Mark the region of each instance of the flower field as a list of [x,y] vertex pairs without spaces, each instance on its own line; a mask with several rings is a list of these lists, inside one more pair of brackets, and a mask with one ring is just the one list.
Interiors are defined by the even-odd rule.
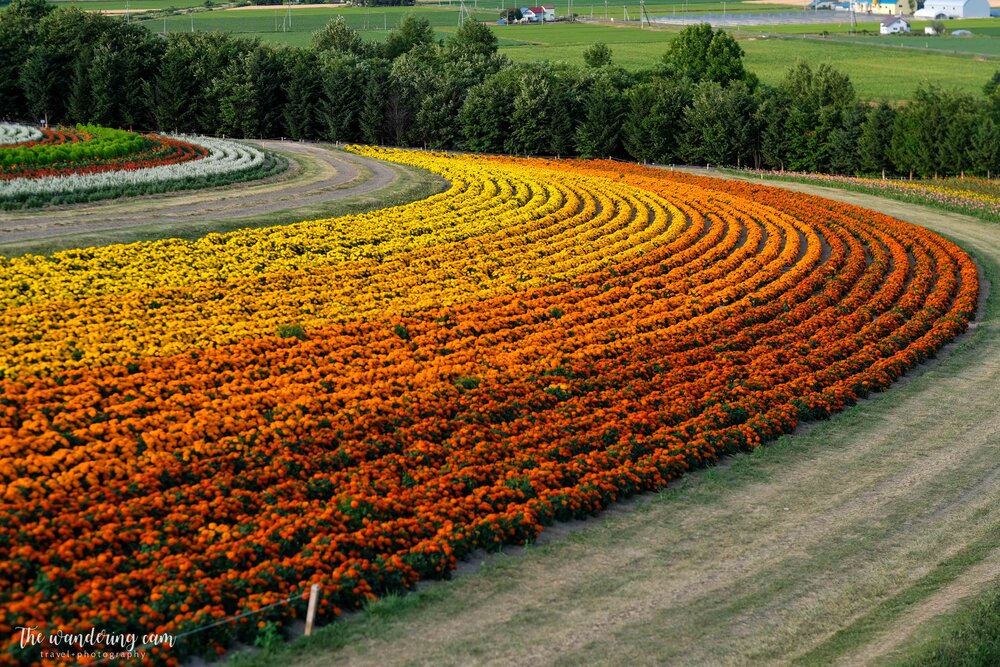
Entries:
[[[0,631],[13,639],[0,656],[0,664],[44,663],[35,651],[18,647],[15,625],[181,634],[321,586],[320,615],[327,619],[421,579],[443,577],[471,550],[529,540],[551,521],[586,516],[627,495],[654,488],[728,453],[758,446],[808,419],[822,417],[888,385],[965,329],[976,308],[977,267],[958,246],[926,230],[867,210],[755,184],[724,181],[605,161],[547,161],[358,148],[364,154],[425,168],[449,178],[451,189],[420,202],[361,215],[209,236],[197,241],[160,241],[0,259],[2,397],[0,403]],[[260,615],[186,637],[171,649],[154,648],[148,661],[169,664],[254,637],[263,618],[287,624],[304,606],[275,606]]]
[[94,126],[40,131],[18,125],[0,125],[0,139],[10,135],[11,141],[0,147],[0,208],[12,209],[51,204],[60,204],[199,187],[208,187],[262,177],[280,171],[285,165],[274,156],[251,146],[217,139],[144,135]]
[[757,171],[750,170],[752,174],[784,180],[818,183],[860,192],[868,193],[914,203],[931,205],[940,208],[976,216],[989,221],[1000,222],[1000,180],[976,177],[948,178],[921,180],[885,179],[824,174],[813,174],[793,172]]
[[0,145],[8,145],[21,144],[36,141],[42,138],[42,132],[34,128],[6,123],[0,123]]

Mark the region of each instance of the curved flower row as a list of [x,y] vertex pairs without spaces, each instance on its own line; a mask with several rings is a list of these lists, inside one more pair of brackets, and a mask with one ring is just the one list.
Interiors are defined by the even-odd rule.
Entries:
[[29,126],[0,122],[0,145],[4,145],[21,144],[40,140],[43,136],[41,130]]
[[1000,221],[1000,181],[975,177],[920,180],[886,179],[791,172],[765,171],[751,171],[751,173],[783,179],[811,181],[892,197],[906,201],[926,202],[964,213],[968,213],[994,221]]
[[35,178],[20,178],[0,181],[0,203],[21,201],[34,197],[48,198],[89,192],[116,191],[153,184],[159,185],[198,179],[209,179],[231,176],[263,167],[268,158],[264,151],[248,145],[212,138],[197,137],[189,138],[174,136],[175,140],[197,144],[207,152],[206,157],[181,163],[144,167],[132,170],[118,169],[114,171],[95,173],[75,173]]
[[36,142],[5,147],[0,153],[0,173],[18,174],[23,170],[29,170],[55,165],[74,163],[84,166],[118,159],[142,152],[150,146],[151,141],[142,135],[122,130],[92,126],[77,126],[75,134],[85,140],[73,142]]
[[140,169],[182,163],[203,158],[208,155],[208,150],[202,147],[176,138],[149,135],[144,138],[146,149],[135,152],[127,152],[118,156],[81,161],[71,160],[60,162],[53,162],[42,168],[34,164],[12,165],[4,168],[0,166],[0,180],[12,180],[18,178],[35,178],[56,177],[77,174],[89,174],[118,171],[132,171]]
[[[328,618],[425,577],[442,577],[470,550],[531,538],[548,522],[597,511],[620,497],[656,487],[727,452],[752,447],[884,387],[967,327],[979,293],[975,265],[958,247],[933,233],[870,211],[762,186],[725,182],[610,162],[520,160],[363,149],[369,154],[431,169],[453,180],[452,190],[421,202],[360,216],[215,236],[192,243],[154,243],[5,261],[1,276],[7,376],[0,388],[0,635],[19,625],[178,633],[323,585],[320,614]],[[190,636],[171,650],[154,650],[147,662],[173,664],[194,653],[252,638],[260,618],[288,622],[302,605],[272,608],[257,617]],[[36,651],[20,649],[15,637],[0,663],[44,663]]]

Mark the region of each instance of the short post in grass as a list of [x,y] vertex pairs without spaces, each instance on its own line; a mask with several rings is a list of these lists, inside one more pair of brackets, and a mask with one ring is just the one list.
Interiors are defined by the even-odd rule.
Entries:
[[320,586],[315,583],[311,585],[304,631],[304,636],[311,636],[313,629],[317,610]]

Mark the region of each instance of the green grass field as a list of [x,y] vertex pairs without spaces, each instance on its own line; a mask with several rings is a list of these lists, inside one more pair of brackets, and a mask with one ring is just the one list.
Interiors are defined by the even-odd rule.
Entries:
[[986,57],[1000,57],[1000,39],[988,36],[955,37],[947,36],[926,36],[922,33],[909,36],[854,36],[840,35],[823,39],[840,43],[857,44],[887,48],[893,48],[931,52],[949,53],[953,55],[980,55]]
[[[1000,66],[1000,61],[982,61],[971,56],[929,52],[907,52],[899,57],[887,57],[888,49],[874,44],[843,43],[832,41],[760,38],[745,32],[733,32],[746,54],[746,66],[768,84],[780,82],[791,64],[800,59],[814,64],[827,63],[849,75],[862,99],[895,100],[908,98],[916,87],[926,81],[967,91],[978,91]],[[611,47],[616,63],[630,69],[649,67],[658,61],[675,33],[668,31],[598,26],[567,26],[548,26],[531,34],[524,30],[520,39],[535,42],[527,46],[506,46],[501,49],[517,62],[526,63],[544,59],[582,64],[582,53],[592,41],[604,41]]]
[[[1000,66],[1000,19],[972,19],[948,22],[948,29],[972,29],[973,37],[926,37],[921,34],[908,37],[849,34],[849,24],[777,25],[746,27],[731,30],[745,51],[747,66],[770,85],[780,81],[791,64],[800,59],[814,64],[827,63],[849,74],[861,98],[876,100],[906,100],[920,83],[930,82],[964,91],[978,91]],[[632,20],[639,16],[639,3],[626,0],[582,0],[574,3],[572,12],[584,18],[616,18],[616,22],[559,23],[504,26],[494,24],[504,0],[472,0],[464,5],[471,18],[491,24],[500,41],[501,50],[517,63],[548,61],[581,64],[583,51],[596,41],[610,45],[617,64],[634,71],[657,63],[680,27],[670,26],[642,29],[633,22],[626,25],[620,20],[627,13]],[[298,47],[309,46],[312,34],[338,15],[368,40],[379,41],[407,15],[415,12],[430,22],[438,39],[447,39],[459,26],[460,4],[456,2],[422,2],[416,7],[350,7],[343,5],[320,5],[290,10],[280,6],[236,11],[217,10],[165,15],[145,20],[141,23],[156,32],[219,31],[257,37],[266,42]],[[650,16],[689,12],[719,12],[724,5],[720,0],[679,0],[675,2],[655,2],[645,5]],[[199,0],[129,0],[130,8],[147,10],[201,7]],[[725,3],[726,12],[791,11],[788,6],[746,4],[737,0]],[[95,9],[123,9],[126,0],[68,0],[59,3]],[[856,29],[877,33],[878,23],[865,20]],[[927,22],[913,22],[913,32],[920,33]],[[557,13],[565,14],[567,5],[557,5]]]
[[[133,10],[147,11],[160,10],[169,8],[180,9],[203,6],[205,0],[128,0],[128,9]],[[51,4],[58,6],[74,6],[86,10],[126,10],[126,0],[50,0]]]
[[[912,51],[894,58],[896,51],[885,46],[911,40],[915,46],[925,43],[923,38],[840,37],[823,39],[763,39],[753,30],[733,31],[746,53],[747,64],[763,81],[773,84],[781,80],[789,66],[800,58],[814,64],[826,62],[850,75],[862,99],[906,100],[917,86],[926,81],[967,91],[978,91],[1000,65],[962,52]],[[605,42],[611,47],[616,63],[634,71],[656,64],[679,28],[644,29],[606,24],[561,24],[494,26],[503,52],[516,62],[527,64],[544,60],[582,64],[582,52],[594,42]],[[291,11],[291,26],[286,23],[288,12],[281,8],[260,10],[204,12],[145,21],[145,25],[156,31],[218,30],[256,36],[266,41],[294,46],[308,46],[312,33],[339,14],[368,39],[379,40],[412,9],[314,8]],[[420,14],[430,21],[439,38],[445,39],[458,28],[458,12],[442,6],[420,7]],[[936,38],[936,44],[967,44],[962,38]],[[1000,38],[988,45],[1000,55]],[[494,18],[481,10],[477,17],[483,20]]]
[[[843,36],[852,31],[850,24],[846,23],[767,25],[745,27],[740,30],[747,32],[757,32],[773,34],[802,35],[820,35],[827,32],[830,36]],[[972,31],[975,36],[1000,36],[1000,20],[994,19],[960,19],[945,22],[947,30],[966,29]],[[856,30],[877,33],[879,28],[879,23],[875,20],[858,20]],[[924,27],[930,25],[931,21],[910,21],[911,30],[922,37]],[[886,36],[891,39],[897,36]]]
[[[322,7],[288,10],[284,7],[276,6],[271,8],[234,11],[215,11],[163,17],[143,21],[143,25],[157,32],[212,31],[219,31],[258,36],[264,41],[303,47],[310,44],[312,34],[337,17],[342,15],[349,26],[364,33],[367,38],[380,39],[385,31],[397,27],[405,16],[416,11],[409,7],[355,8],[341,7]],[[435,7],[422,7],[417,10],[439,33],[441,39],[458,27],[459,10]],[[492,21],[497,15],[496,11],[472,13],[477,20]],[[163,0],[148,0],[154,2]]]
[[872,46],[901,48],[945,53],[953,55],[980,55],[988,57],[1000,57],[1000,19],[964,19],[945,22],[947,32],[962,29],[972,31],[972,36],[953,37],[949,35],[931,36],[924,35],[924,28],[930,25],[930,21],[911,21],[911,35],[882,36],[878,34],[879,23],[875,22],[858,22],[855,34],[850,34],[851,26],[845,22],[840,24],[757,26],[740,29],[746,33],[758,32],[774,35],[800,36],[824,40],[821,44],[834,42]]

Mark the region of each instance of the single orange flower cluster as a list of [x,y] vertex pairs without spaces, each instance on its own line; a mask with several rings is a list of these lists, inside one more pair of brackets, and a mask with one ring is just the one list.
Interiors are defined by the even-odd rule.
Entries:
[[[770,188],[609,162],[524,160],[358,149],[439,172],[455,184],[449,192],[413,204],[361,216],[225,235],[194,243],[146,244],[6,261],[0,268],[7,371],[0,399],[0,635],[14,637],[0,663],[45,663],[17,643],[14,626],[181,633],[322,586],[321,616],[329,618],[424,578],[444,577],[471,550],[530,540],[549,522],[588,515],[629,494],[661,487],[684,472],[791,431],[801,419],[823,417],[890,383],[965,329],[975,310],[978,288],[976,265],[956,245],[926,230],[867,210]],[[252,639],[262,618],[283,623],[302,613],[305,603],[277,607],[154,650],[146,662],[175,664],[184,657]],[[112,271],[121,280],[101,282],[101,271]]]

